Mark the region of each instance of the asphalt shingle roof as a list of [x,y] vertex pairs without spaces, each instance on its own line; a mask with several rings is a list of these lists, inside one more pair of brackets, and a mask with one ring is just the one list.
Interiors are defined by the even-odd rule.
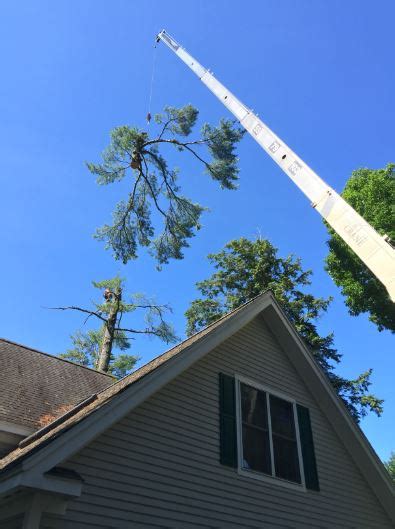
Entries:
[[45,419],[49,420],[51,416],[56,417],[63,414],[66,409],[73,407],[91,395],[99,392],[114,383],[114,378],[108,375],[8,340],[0,338],[0,355],[1,377],[0,404],[0,420],[16,424],[37,430],[42,426]]

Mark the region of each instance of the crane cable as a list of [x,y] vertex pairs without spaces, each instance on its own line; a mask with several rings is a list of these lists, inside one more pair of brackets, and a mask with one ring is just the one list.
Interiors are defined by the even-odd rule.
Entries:
[[157,50],[157,41],[154,46],[153,54],[152,69],[149,97],[148,108],[148,112],[146,117],[148,126],[149,126],[151,119],[151,105],[153,92],[153,88],[155,75],[156,62]]

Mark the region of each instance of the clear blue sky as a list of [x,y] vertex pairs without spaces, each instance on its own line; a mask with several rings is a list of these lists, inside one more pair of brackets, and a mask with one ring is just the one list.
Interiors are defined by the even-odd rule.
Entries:
[[[180,336],[185,332],[184,312],[196,294],[194,283],[210,274],[206,254],[220,250],[231,238],[267,236],[284,256],[292,252],[302,258],[304,267],[314,270],[312,293],[335,297],[332,306],[320,323],[321,332],[335,331],[337,348],[345,355],[339,372],[351,377],[373,366],[374,391],[386,401],[383,418],[368,417],[361,424],[380,457],[387,458],[394,444],[395,405],[393,337],[387,332],[379,333],[366,317],[353,318],[347,314],[341,295],[323,269],[327,235],[320,218],[300,192],[253,141],[246,137],[240,148],[240,188],[237,192],[221,191],[189,161],[182,161],[184,192],[212,210],[204,216],[204,225],[182,261],[169,264],[160,274],[146,255],[124,267],[118,263],[91,236],[96,227],[108,220],[113,206],[126,187],[98,188],[83,161],[96,161],[107,142],[110,129],[123,123],[145,126],[155,33],[164,27],[226,84],[335,189],[341,191],[352,170],[359,167],[379,168],[394,159],[394,97],[395,73],[393,35],[395,4],[391,1],[262,0],[258,1],[134,1],[64,0],[2,2],[0,24],[2,59],[0,91],[1,206],[0,211],[2,257],[0,263],[3,290],[0,335],[57,355],[69,346],[69,335],[83,324],[79,315],[47,311],[40,307],[73,304],[86,305],[95,294],[89,282],[113,276],[117,272],[127,278],[130,291],[142,291],[174,306],[173,322]],[[200,108],[202,121],[216,121],[227,112],[189,70],[163,44],[158,51],[152,110],[157,113],[166,103],[175,106],[191,103]],[[135,342],[135,350],[145,362],[165,349],[160,341]]]

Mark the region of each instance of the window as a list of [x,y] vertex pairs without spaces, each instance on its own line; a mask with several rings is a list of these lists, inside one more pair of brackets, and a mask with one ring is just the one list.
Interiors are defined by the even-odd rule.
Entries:
[[294,402],[275,395],[247,383],[239,382],[239,394],[240,452],[240,465],[241,469],[275,477],[298,484],[302,484],[301,467],[301,456],[297,428],[296,407]]
[[242,467],[248,469],[259,471],[268,474],[272,474],[270,450],[270,439],[266,401],[266,394],[250,386],[241,383],[241,408],[242,430],[242,443],[243,447],[242,462]]
[[230,467],[257,479],[270,480],[288,487],[304,487],[304,490],[320,492],[314,445],[314,441],[309,409],[299,403],[270,391],[248,380],[225,373],[219,373],[219,464]]

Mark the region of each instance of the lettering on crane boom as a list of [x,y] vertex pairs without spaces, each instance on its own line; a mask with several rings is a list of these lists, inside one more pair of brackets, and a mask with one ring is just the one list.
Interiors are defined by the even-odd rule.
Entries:
[[280,147],[280,143],[276,141],[275,141],[269,146],[269,150],[273,153],[275,153]]
[[258,123],[259,124],[256,124],[252,131],[253,132],[255,136],[259,136],[258,135],[261,131],[263,129],[262,125]]
[[289,166],[288,170],[292,175],[296,175],[296,174],[302,167],[302,166],[299,162],[295,161]]
[[365,243],[368,238],[367,234],[364,233],[363,230],[360,225],[350,225],[350,224],[344,226],[344,230],[358,246],[360,246]]

